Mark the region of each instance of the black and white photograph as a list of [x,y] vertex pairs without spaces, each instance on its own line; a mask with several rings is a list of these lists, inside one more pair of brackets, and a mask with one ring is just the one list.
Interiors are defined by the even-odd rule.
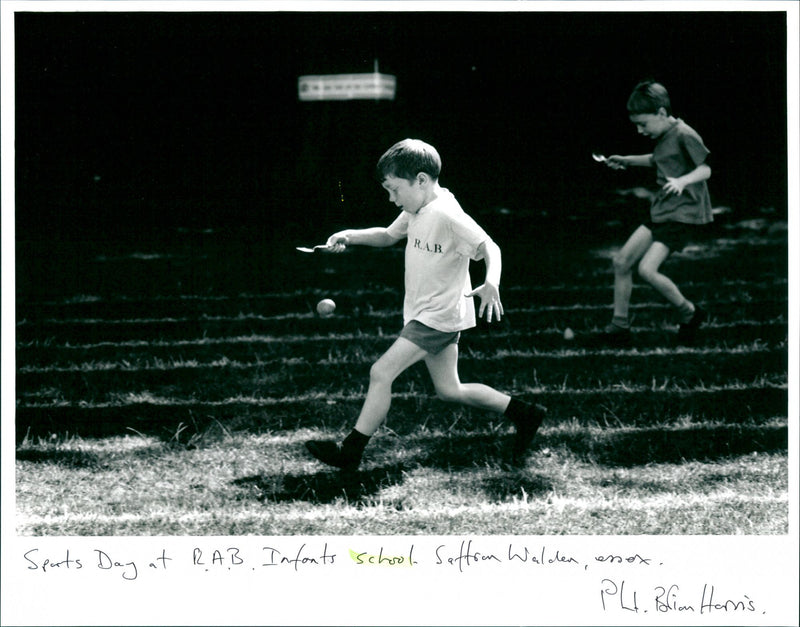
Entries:
[[[41,624],[44,609],[21,610],[5,593],[10,579],[26,605],[38,598],[36,581],[74,596],[91,574],[112,599],[117,584],[165,595],[183,569],[199,598],[218,585],[257,591],[278,576],[278,589],[335,585],[321,598],[343,607],[322,619],[312,595],[278,616],[233,611],[162,618],[142,605],[122,617],[75,609],[45,624],[489,624],[714,624],[788,624],[797,619],[797,324],[790,228],[797,216],[797,7],[788,2],[718,3],[337,3],[3,2],[3,543],[5,624]],[[511,578],[509,597],[550,572],[554,582],[574,581],[579,594],[539,613],[517,598],[502,613],[448,614],[419,623],[416,610],[381,616],[361,614],[358,582],[387,596],[366,605],[392,604],[386,586],[420,595],[439,579],[493,597],[497,583]],[[680,551],[696,555],[727,584],[716,583]],[[749,567],[731,556],[757,552]]]

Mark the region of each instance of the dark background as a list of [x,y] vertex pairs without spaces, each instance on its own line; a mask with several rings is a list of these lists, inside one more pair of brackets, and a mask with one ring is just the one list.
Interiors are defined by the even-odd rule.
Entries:
[[[23,13],[16,13],[16,238],[20,239],[138,237],[176,227],[198,228],[245,227],[265,238],[323,241],[333,228],[389,223],[395,214],[373,177],[374,164],[388,145],[411,135],[433,143],[443,156],[442,184],[452,190],[470,213],[502,208],[530,218],[530,231],[514,235],[536,238],[535,220],[593,214],[611,189],[654,184],[652,171],[613,172],[592,162],[590,152],[648,153],[652,146],[628,121],[624,103],[636,81],[649,76],[663,82],[670,91],[675,114],[699,131],[712,153],[711,201],[746,217],[768,208],[785,215],[787,202],[786,71],[786,14],[773,12],[653,13],[426,12],[376,13],[259,12],[255,13]],[[371,72],[376,59],[381,71],[398,77],[396,101],[298,102],[297,77],[303,74]]]

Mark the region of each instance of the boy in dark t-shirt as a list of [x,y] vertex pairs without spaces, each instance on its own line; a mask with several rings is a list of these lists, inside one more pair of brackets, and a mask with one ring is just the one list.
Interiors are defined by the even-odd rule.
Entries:
[[657,141],[651,154],[623,156],[613,155],[605,161],[613,169],[624,169],[630,166],[655,167],[659,188],[650,208],[650,220],[637,228],[614,258],[614,312],[612,322],[604,328],[604,339],[615,344],[629,344],[631,334],[628,313],[632,287],[632,268],[638,263],[638,274],[677,309],[680,321],[678,339],[679,343],[692,343],[698,328],[708,316],[704,310],[684,297],[673,281],[660,272],[660,266],[672,252],[679,252],[698,233],[698,227],[713,222],[711,204],[706,181],[712,172],[706,161],[709,151],[698,134],[682,120],[672,115],[669,95],[663,85],[653,81],[643,81],[636,86],[627,103],[630,119],[640,133]]

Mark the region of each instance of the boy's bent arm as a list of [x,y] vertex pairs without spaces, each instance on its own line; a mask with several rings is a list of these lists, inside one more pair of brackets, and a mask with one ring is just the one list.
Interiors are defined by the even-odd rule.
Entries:
[[486,276],[485,281],[492,284],[499,289],[502,270],[502,256],[500,248],[493,240],[489,239],[480,244],[478,248],[478,253],[483,257],[486,267]]
[[692,171],[680,177],[686,185],[704,181],[710,178],[711,174],[711,167],[704,163],[698,166]]
[[377,247],[386,247],[394,244],[400,240],[388,234],[386,227],[374,227],[362,229],[349,229],[338,232],[330,236],[327,242],[328,247],[335,251],[340,251],[349,245],[361,245]]
[[499,247],[491,239],[483,242],[478,248],[478,252],[483,258],[486,265],[486,276],[484,284],[470,292],[466,297],[479,296],[481,300],[478,317],[483,317],[485,311],[487,322],[491,322],[494,315],[499,322],[504,312],[499,293],[499,287],[502,268],[502,255]]
[[674,193],[680,195],[687,185],[704,181],[710,178],[711,174],[711,167],[704,163],[681,177],[667,178],[667,182],[662,188],[669,193]]

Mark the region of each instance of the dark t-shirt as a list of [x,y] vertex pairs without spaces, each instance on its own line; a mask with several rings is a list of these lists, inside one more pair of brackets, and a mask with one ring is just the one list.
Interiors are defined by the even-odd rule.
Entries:
[[657,182],[659,189],[651,206],[651,218],[653,222],[665,222],[670,221],[694,224],[705,224],[713,221],[712,208],[706,181],[687,185],[680,195],[664,192],[663,187],[667,182],[667,177],[676,178],[687,174],[706,161],[709,151],[698,134],[680,119],[676,119],[675,124],[659,138],[653,152],[653,161],[657,171]]

